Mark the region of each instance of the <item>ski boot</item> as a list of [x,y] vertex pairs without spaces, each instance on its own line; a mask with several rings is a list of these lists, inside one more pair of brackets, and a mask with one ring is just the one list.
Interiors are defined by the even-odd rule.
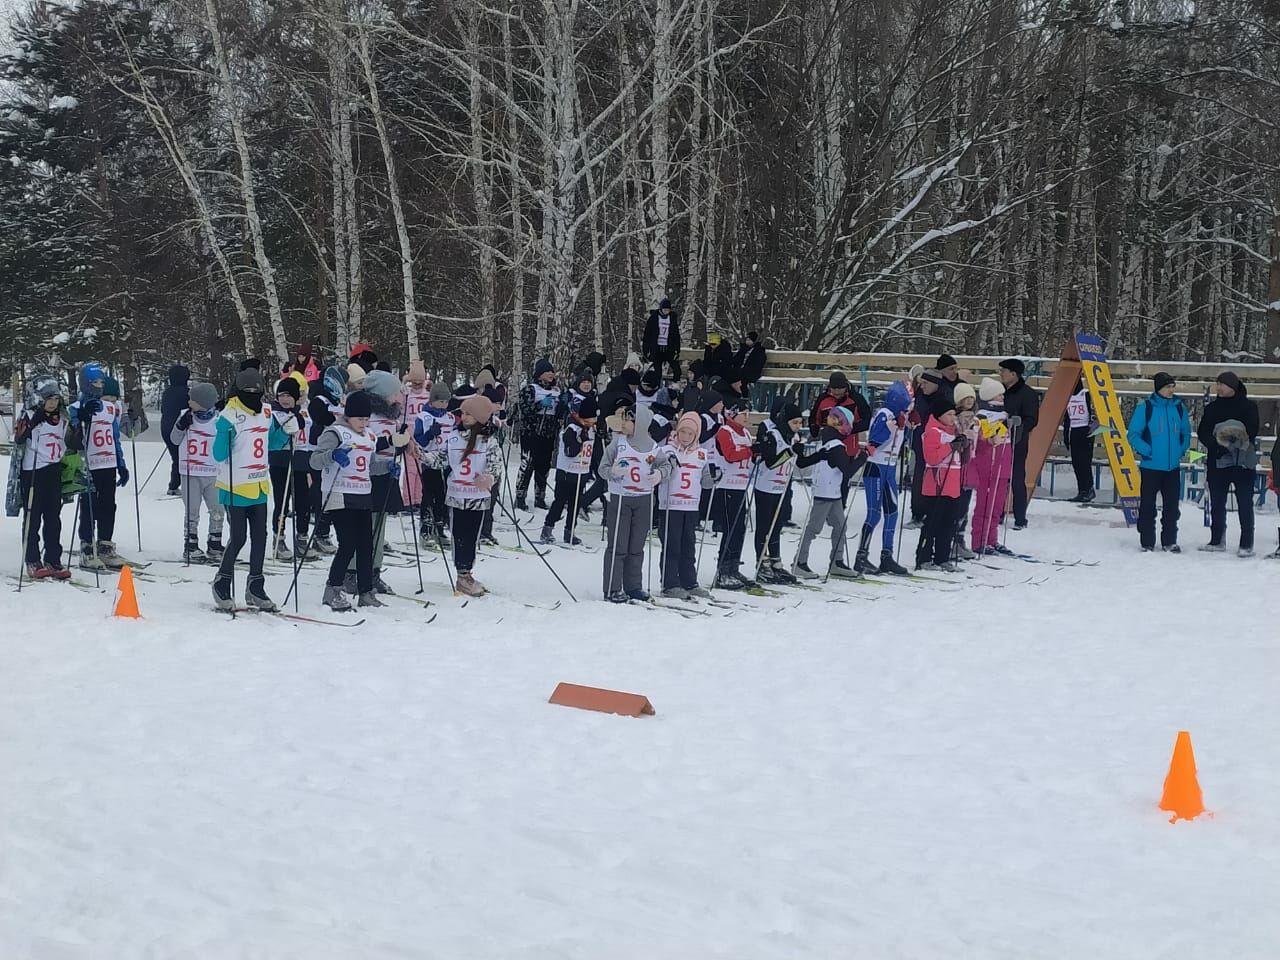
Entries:
[[61,563],[55,562],[51,562],[46,565],[49,572],[49,577],[55,580],[69,580],[71,577],[71,571],[65,567]]
[[830,563],[827,577],[831,578],[848,579],[852,580],[863,579],[863,575],[855,569],[849,567],[841,560],[835,560]]
[[224,553],[224,547],[220,537],[210,536],[206,544],[205,552],[207,556],[207,561],[214,564],[220,564]]
[[709,590],[698,585],[693,586],[695,587],[689,588],[686,591],[691,598],[704,599],[711,599],[712,595]]
[[976,559],[977,554],[970,550],[964,542],[962,537],[958,535],[953,540],[953,555],[960,560],[968,561]]
[[294,559],[294,555],[285,542],[282,536],[276,539],[274,552],[274,556],[277,561],[286,562],[290,562]]
[[628,597],[623,591],[615,591],[606,595],[604,598],[607,602],[618,604],[624,604],[628,602]]
[[498,547],[499,543],[492,533],[487,534],[482,534],[478,541],[482,545],[492,547]]
[[517,510],[524,512],[529,512],[526,496],[520,494],[515,500],[514,505]]
[[218,575],[212,583],[212,593],[214,600],[215,609],[223,611],[234,611],[235,605],[232,589],[232,578],[228,576]]
[[888,551],[883,551],[881,555],[880,563],[878,572],[882,574],[901,576],[909,576],[909,571],[905,567],[896,562],[892,554]]
[[375,570],[373,577],[373,592],[383,595],[394,595],[395,591],[386,584],[381,575],[381,570]]
[[358,587],[357,576],[355,572],[349,571],[344,574],[342,589],[344,593],[351,597],[358,597],[360,592]]
[[119,554],[113,541],[104,540],[97,543],[97,556],[109,569],[116,570],[122,569],[126,562],[124,558]]
[[455,584],[455,593],[470,597],[482,597],[487,593],[486,588],[480,583],[474,579],[473,575],[469,572],[460,572],[457,576]]
[[107,569],[107,565],[103,558],[96,554],[94,543],[87,543],[81,542],[81,557],[79,565],[83,569],[93,571],[102,571]]
[[436,525],[435,534],[436,542],[439,548],[447,549],[452,545],[450,537],[446,526],[443,522]]
[[648,602],[652,599],[649,593],[642,589],[637,589],[626,592],[626,597],[630,600],[641,602]]
[[746,582],[737,571],[725,570],[719,570],[713,582],[713,589],[736,590],[742,590],[746,588]]
[[198,538],[194,537],[187,537],[184,542],[183,555],[184,562],[195,564],[208,563],[210,558],[204,551],[200,549]]
[[26,569],[28,577],[33,580],[47,579],[52,576],[52,572],[49,567],[41,563],[33,563],[27,562]]
[[1179,554],[1182,552],[1180,546],[1176,544],[1163,545],[1161,549],[1164,552],[1175,554]]
[[661,593],[662,597],[667,599],[682,600],[686,600],[690,599],[690,594],[683,588],[678,586],[674,586],[663,589]]
[[1209,543],[1204,545],[1199,548],[1200,552],[1205,552],[1214,553],[1225,552],[1225,545]]
[[1237,556],[1240,558],[1252,558],[1255,554],[1253,547],[1241,547],[1237,552]]
[[370,607],[384,607],[387,605],[378,598],[376,590],[372,590],[358,595],[357,606],[361,608]]
[[542,544],[554,545],[556,541],[555,535],[553,529],[548,526],[544,526],[537,541]]
[[332,555],[337,552],[337,548],[332,539],[331,535],[327,534],[322,535],[317,534],[314,541],[314,548],[317,553],[321,555]]
[[854,570],[861,576],[870,575],[874,576],[881,572],[869,559],[868,551],[860,549],[855,558]]
[[354,609],[349,599],[343,592],[342,587],[326,584],[321,602],[335,612],[349,612]]
[[797,561],[792,564],[791,570],[791,574],[798,579],[807,580],[814,580],[819,579],[819,575],[814,572],[806,563]]
[[247,583],[245,598],[246,606],[251,609],[269,613],[277,612],[279,608],[265,593],[265,582],[262,576],[250,577]]

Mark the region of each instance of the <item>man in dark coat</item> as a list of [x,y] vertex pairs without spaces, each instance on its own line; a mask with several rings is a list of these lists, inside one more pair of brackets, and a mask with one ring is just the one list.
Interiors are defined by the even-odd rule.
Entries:
[[767,358],[766,350],[760,342],[759,332],[752,331],[747,334],[745,339],[738,351],[734,361],[734,367],[741,372],[744,388],[744,397],[751,386],[761,378],[766,364]]
[[642,354],[645,362],[661,367],[664,363],[670,367],[672,381],[680,380],[680,358],[681,341],[678,323],[678,314],[673,310],[669,299],[665,298],[660,303],[658,309],[650,312],[646,325],[642,341]]
[[1257,403],[1249,398],[1245,384],[1231,371],[1218,376],[1215,386],[1217,398],[1206,406],[1197,430],[1197,436],[1206,449],[1206,477],[1211,513],[1211,540],[1202,550],[1217,552],[1225,550],[1226,517],[1228,493],[1234,489],[1241,530],[1238,554],[1242,557],[1253,556],[1254,534],[1253,495],[1258,457],[1255,446],[1260,424]]
[[[1040,399],[1039,394],[1024,380],[1025,364],[1017,358],[1003,360],[999,365],[999,376],[1005,387],[1005,411],[1016,439],[1013,452],[1012,493],[1015,531],[1024,529],[1028,526],[1027,511],[1029,497],[1026,482],[1026,464],[1029,438],[1038,421]],[[1014,418],[1020,418],[1020,425],[1013,427]]]
[[186,366],[172,365],[168,372],[168,385],[163,392],[161,402],[161,434],[171,458],[171,467],[167,496],[179,496],[180,480],[178,461],[179,457],[179,447],[169,438],[175,424],[184,411],[188,410],[189,398],[188,385],[190,378],[190,370]]
[[712,332],[708,333],[703,358],[703,367],[705,375],[710,382],[723,377],[734,367],[734,352],[732,348],[732,344],[719,333]]

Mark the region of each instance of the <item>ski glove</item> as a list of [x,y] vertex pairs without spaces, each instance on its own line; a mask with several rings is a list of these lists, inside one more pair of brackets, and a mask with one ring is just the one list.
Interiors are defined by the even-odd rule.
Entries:
[[281,428],[286,435],[290,437],[296,436],[300,431],[300,426],[299,417],[295,416],[290,416],[282,423]]
[[190,428],[193,422],[193,412],[189,409],[182,413],[176,423],[176,427],[180,430],[185,432]]
[[400,430],[392,435],[391,440],[392,446],[397,449],[402,449],[408,445],[409,437],[404,426]]
[[129,473],[126,467],[122,465],[117,467],[118,477],[117,486],[121,488],[125,487],[128,483],[129,479]]
[[102,405],[100,401],[96,399],[90,399],[82,402],[79,407],[78,414],[79,421],[83,424],[89,424],[97,413],[102,409]]
[[332,456],[333,461],[344,467],[350,466],[350,455],[348,449],[343,447],[339,447],[334,449]]
[[709,473],[712,479],[713,483],[718,483],[723,474],[723,472],[717,464],[713,463],[708,466]]
[[402,471],[401,464],[397,461],[392,461],[388,464],[387,475],[394,481],[399,480]]

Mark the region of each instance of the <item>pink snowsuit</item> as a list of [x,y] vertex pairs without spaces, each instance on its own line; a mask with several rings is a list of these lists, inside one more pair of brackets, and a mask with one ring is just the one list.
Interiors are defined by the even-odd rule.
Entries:
[[975,494],[975,500],[971,528],[971,549],[978,553],[999,543],[999,527],[1010,485],[1012,473],[1012,445],[1007,442],[997,445],[980,433],[975,452],[969,463]]

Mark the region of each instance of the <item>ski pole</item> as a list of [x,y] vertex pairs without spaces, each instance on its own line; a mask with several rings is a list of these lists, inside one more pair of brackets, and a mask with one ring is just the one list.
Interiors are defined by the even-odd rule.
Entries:
[[[26,556],[30,532],[31,515],[34,501],[34,493],[39,457],[39,446],[34,446],[33,451],[33,468],[30,482],[27,493],[26,513],[24,518],[22,544],[21,543],[22,561],[20,565],[17,592],[21,592],[23,584],[23,576],[27,565]],[[22,458],[22,454],[16,442],[11,456]],[[30,434],[28,434],[28,442],[30,442]],[[15,395],[15,407],[17,399]]]
[[[862,488],[866,473],[867,464],[866,453],[859,455],[863,458],[860,468],[855,467],[854,473],[861,469],[861,471],[849,489],[849,501],[844,510],[845,537],[842,546],[842,556],[846,566],[849,566],[848,559],[848,530],[849,518],[860,489]],[[830,578],[830,564],[821,581],[826,584]]]
[[[903,449],[898,452],[900,457],[898,475],[898,528],[895,543],[895,561],[900,567],[900,561],[905,519],[905,513],[902,495],[905,485],[907,457],[906,452],[909,448],[914,461],[914,427],[911,436],[907,437]],[[920,469],[920,465],[915,463],[913,469]]]
[[696,566],[700,569],[700,563],[707,532],[707,524],[714,525],[714,518],[715,498],[718,491],[719,481],[717,480],[713,482],[711,496],[708,504],[707,519],[703,526],[702,533],[700,538],[696,562]]
[[[794,477],[794,469],[788,474],[786,483],[774,511],[773,517],[763,541],[761,554],[757,559],[754,579],[758,579],[765,558],[769,556],[770,544],[787,492],[790,488]],[[780,560],[780,556],[776,558],[770,558]]]
[[499,499],[499,506],[513,523],[519,537],[523,538],[530,547],[539,557],[560,585],[576,604],[577,599],[547,559],[545,554],[536,547],[529,538],[512,512],[508,511],[505,505]]
[[[95,586],[100,588],[100,575],[98,563],[98,554],[93,502],[95,488],[92,474],[88,468],[87,457],[83,464],[86,487],[85,492],[86,514],[93,546]],[[89,448],[89,428],[82,423],[81,427],[82,449],[87,452]],[[76,532],[73,528],[73,545]]]
[[138,496],[144,490],[163,460],[169,455],[167,447],[162,440],[161,447],[161,453],[155,464],[148,475],[146,479],[135,492]]
[[137,479],[136,480],[137,470],[136,430],[131,430],[130,436],[131,452],[133,467],[135,494],[135,518],[136,522],[139,552],[142,552],[140,509],[140,502]]

